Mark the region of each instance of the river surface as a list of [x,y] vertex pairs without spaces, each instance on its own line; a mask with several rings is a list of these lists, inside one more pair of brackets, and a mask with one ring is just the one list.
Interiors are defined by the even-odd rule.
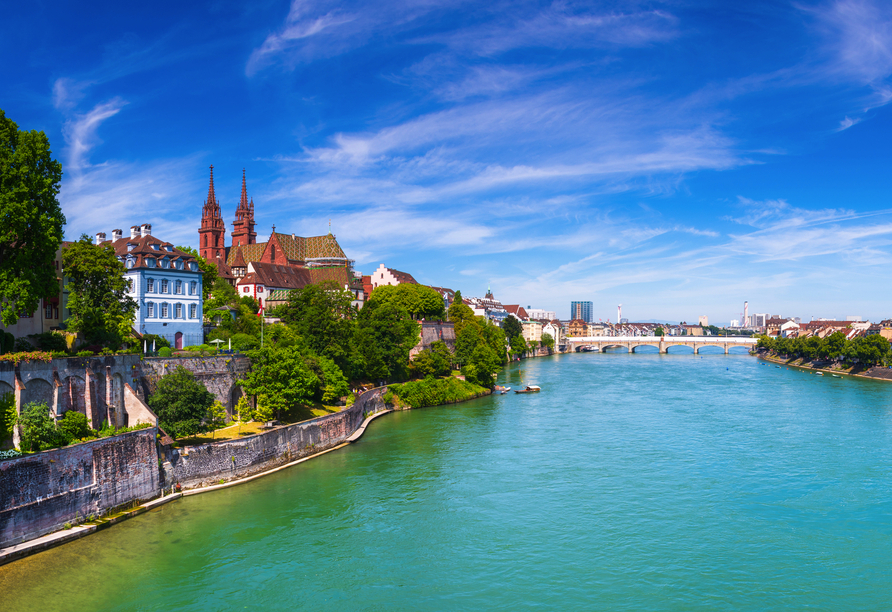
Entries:
[[457,405],[385,415],[374,422],[359,443],[245,485],[180,500],[76,542],[0,567],[0,599],[5,610],[452,610],[456,609],[717,610],[795,609],[878,610],[892,606],[892,383],[823,376],[764,364],[746,355],[575,354],[526,361],[507,368],[499,378],[504,385],[541,384],[541,394],[494,396]]

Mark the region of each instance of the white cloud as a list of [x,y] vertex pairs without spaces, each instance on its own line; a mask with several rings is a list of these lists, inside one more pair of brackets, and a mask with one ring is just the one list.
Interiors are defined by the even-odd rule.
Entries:
[[91,149],[101,142],[98,138],[97,131],[102,122],[118,113],[127,102],[117,97],[107,102],[99,104],[85,114],[75,116],[66,122],[63,131],[68,149],[68,162],[65,169],[75,174],[90,166],[88,156]]

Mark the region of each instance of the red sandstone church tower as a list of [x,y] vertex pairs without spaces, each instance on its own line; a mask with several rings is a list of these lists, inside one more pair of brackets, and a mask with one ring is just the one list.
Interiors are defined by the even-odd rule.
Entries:
[[[218,201],[215,197],[213,177],[213,165],[210,165],[210,180],[208,197],[203,206],[201,226],[199,230],[200,243],[199,248],[200,255],[208,262],[213,262],[218,258],[225,260],[225,226]],[[252,220],[253,218],[253,207],[252,209]]]
[[245,171],[243,168],[243,176],[241,196],[236,212],[235,220],[233,224],[232,239],[232,246],[235,247],[256,243],[256,233],[254,230],[254,208],[253,197],[249,203],[246,191]]

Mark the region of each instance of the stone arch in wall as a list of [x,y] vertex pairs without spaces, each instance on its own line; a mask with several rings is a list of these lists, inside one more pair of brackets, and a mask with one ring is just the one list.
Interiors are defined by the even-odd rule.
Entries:
[[41,378],[35,378],[25,382],[25,390],[22,396],[22,406],[29,403],[34,402],[45,403],[51,410],[53,405],[53,387],[51,383]]
[[7,394],[13,394],[14,390],[12,386],[4,382],[0,381],[0,399]]
[[85,383],[84,379],[77,376],[69,376],[64,380],[62,392],[63,396],[62,405],[62,412],[73,410],[86,415],[85,392]]
[[231,418],[235,417],[236,406],[240,398],[244,396],[244,392],[242,388],[237,384],[233,384],[230,389],[229,396],[229,402],[227,408],[228,413]]

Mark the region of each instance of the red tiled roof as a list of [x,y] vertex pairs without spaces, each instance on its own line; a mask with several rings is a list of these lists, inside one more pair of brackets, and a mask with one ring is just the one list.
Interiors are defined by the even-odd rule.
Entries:
[[138,268],[149,267],[145,260],[152,258],[160,262],[165,257],[169,258],[172,263],[180,260],[184,262],[184,270],[188,270],[187,264],[196,260],[192,255],[175,248],[172,243],[165,242],[151,235],[132,237],[123,237],[117,240],[108,242],[114,249],[117,256],[125,260],[129,257],[134,257],[134,263],[132,268]]
[[387,268],[390,273],[394,276],[399,283],[419,284],[417,282],[411,274],[404,272],[391,268]]

